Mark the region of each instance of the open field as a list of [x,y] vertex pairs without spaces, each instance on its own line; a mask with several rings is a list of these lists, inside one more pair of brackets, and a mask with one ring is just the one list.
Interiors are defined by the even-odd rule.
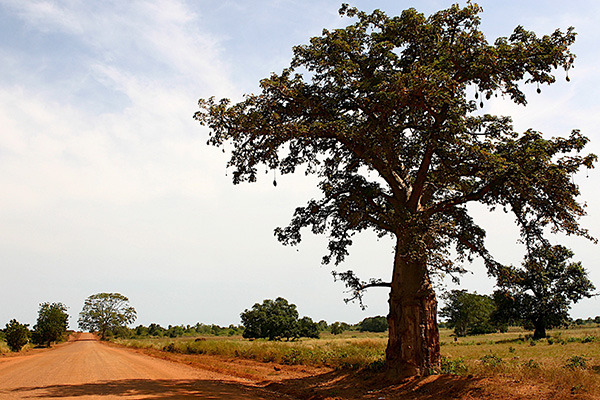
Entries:
[[[558,390],[566,396],[577,396],[574,398],[600,398],[600,327],[589,326],[549,331],[550,338],[532,342],[528,337],[530,333],[519,329],[512,329],[506,333],[472,336],[454,339],[449,330],[441,330],[442,354],[444,359],[441,372],[467,378],[510,380],[511,384],[541,386]],[[294,342],[270,342],[262,340],[249,341],[238,337],[224,337],[139,339],[117,340],[119,344],[141,349],[152,349],[175,355],[206,355],[271,364],[296,365],[344,371],[359,369],[376,372],[382,366],[387,338],[385,334],[347,332],[338,336],[326,334],[320,339],[307,339]],[[548,398],[564,398],[554,396]]]
[[[585,400],[600,399],[600,326],[551,331],[551,338],[533,342],[527,338],[528,331],[515,330],[505,333],[454,339],[449,330],[442,330],[443,374],[391,384],[382,379],[380,372],[387,338],[385,334],[349,332],[336,336],[325,334],[323,338],[288,342],[249,341],[238,337],[200,337],[118,340],[116,344],[105,343],[98,348],[92,341],[71,342],[48,349],[32,349],[18,353],[3,353],[0,357],[0,366],[19,365],[27,360],[49,360],[47,365],[52,365],[51,359],[87,344],[90,350],[107,352],[102,348],[127,346],[132,348],[119,350],[146,354],[181,364],[213,379],[192,380],[194,384],[210,383],[209,388],[225,387],[229,390],[259,391],[270,394],[266,398],[328,399],[445,400],[455,399],[462,400],[482,399],[493,400]],[[144,390],[149,393],[179,390],[185,392],[194,389],[187,382],[161,380],[159,386],[147,387],[147,381],[132,377],[125,385],[121,379],[109,384],[115,398],[131,390]],[[84,391],[89,394],[107,389],[106,382],[90,384],[30,385],[25,382],[19,383],[23,390],[37,390]],[[149,361],[130,355],[140,362],[127,370],[138,370]],[[44,374],[32,367],[32,379],[37,379]],[[18,386],[16,379],[5,376],[5,381]],[[60,361],[59,365],[72,367],[73,362]],[[72,378],[72,371],[63,376]],[[85,353],[77,352],[79,358]]]

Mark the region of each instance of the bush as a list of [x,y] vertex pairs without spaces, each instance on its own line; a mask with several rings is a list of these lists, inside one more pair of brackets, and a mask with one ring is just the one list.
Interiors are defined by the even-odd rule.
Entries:
[[481,360],[482,364],[493,368],[497,367],[502,364],[502,358],[499,357],[493,354],[488,354],[481,358]]
[[564,367],[571,370],[580,369],[586,369],[587,367],[587,363],[588,359],[583,356],[579,356],[575,355],[575,356],[570,357]]
[[460,358],[453,360],[449,358],[442,356],[441,359],[441,374],[449,374],[458,375],[465,374],[468,370],[468,369],[464,362],[464,358]]
[[532,369],[536,369],[540,367],[540,363],[532,359],[531,359],[521,365],[525,366],[524,367]]
[[7,344],[11,351],[17,352],[21,350],[24,345],[28,343],[29,337],[29,331],[26,324],[22,324],[14,319],[7,323],[6,326],[5,335]]

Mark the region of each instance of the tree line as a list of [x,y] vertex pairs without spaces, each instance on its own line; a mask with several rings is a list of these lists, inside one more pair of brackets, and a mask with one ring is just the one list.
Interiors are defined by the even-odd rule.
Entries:
[[[10,320],[1,332],[10,350],[18,353],[26,344],[31,343],[35,345],[49,347],[54,343],[65,341],[67,334],[69,316],[67,313],[68,307],[62,303],[58,302],[53,303],[47,302],[39,305],[37,321],[30,331],[29,324],[21,323],[15,319]],[[90,296],[85,300],[83,308],[79,315],[78,324],[80,329],[97,332],[103,340],[109,334],[126,328],[126,325],[134,321],[136,317],[136,311],[129,303],[128,298],[118,293],[99,293]]]
[[69,315],[67,313],[67,307],[61,303],[50,303],[46,302],[39,305],[37,321],[31,331],[28,324],[23,324],[14,319],[8,322],[3,332],[7,345],[11,351],[19,351],[29,342],[39,346],[49,346],[54,342],[58,342],[64,340],[67,332]]
[[[456,336],[461,336],[492,333],[497,331],[506,332],[509,326],[519,325],[528,330],[534,330],[534,338],[545,337],[546,329],[573,324],[600,323],[600,315],[593,319],[571,321],[567,311],[575,293],[589,292],[593,287],[578,263],[566,263],[572,254],[561,248],[549,264],[554,272],[553,279],[544,279],[537,275],[534,280],[538,284],[545,282],[546,291],[534,290],[527,284],[527,266],[531,269],[532,263],[524,262],[522,271],[513,268],[514,276],[521,276],[510,285],[505,280],[503,286],[491,295],[470,293],[466,290],[453,290],[444,294],[445,304],[440,311],[440,317],[446,319],[439,326],[453,329]],[[127,297],[117,293],[100,293],[88,297],[79,316],[79,328],[99,333],[102,340],[111,337],[129,338],[197,336],[201,335],[228,336],[240,335],[249,339],[265,338],[271,340],[295,340],[302,337],[317,338],[325,331],[337,336],[346,331],[375,332],[386,332],[388,328],[387,318],[382,316],[368,317],[355,325],[337,321],[329,324],[324,319],[317,322],[306,316],[299,318],[296,305],[281,297],[274,300],[268,299],[254,305],[240,314],[242,324],[224,327],[214,324],[170,325],[166,328],[156,323],[130,328],[126,326],[135,320],[136,310],[129,305]],[[31,331],[28,325],[12,319],[0,333],[0,339],[4,339],[11,351],[18,351],[29,342],[39,346],[47,346],[65,339],[68,325],[67,307],[61,303],[42,303],[39,308],[37,321]],[[544,320],[543,329],[539,329],[539,320]],[[562,289],[558,290],[555,281],[559,281]],[[545,269],[536,267],[538,275]]]
[[256,339],[263,338],[271,340],[295,340],[302,337],[309,338],[319,338],[321,333],[328,332],[334,335],[339,335],[346,331],[377,332],[385,332],[387,328],[387,319],[382,316],[368,317],[355,324],[337,321],[332,323],[322,320],[317,322],[307,316],[300,318],[295,304],[290,303],[285,299],[281,297],[274,300],[266,299],[261,303],[256,303],[251,309],[247,309],[240,314],[242,323],[238,325],[231,324],[225,327],[214,324],[204,324],[199,322],[194,325],[169,325],[165,328],[156,323],[152,323],[147,326],[139,325],[134,328],[125,328],[117,330],[110,334],[118,337],[125,338],[168,337],[173,338],[187,336],[241,336],[248,339]]
[[[103,339],[114,337],[125,338],[198,336],[203,335],[226,336],[241,335],[245,338],[253,339],[258,338],[295,340],[301,337],[318,338],[323,331],[336,335],[352,330],[357,331],[382,332],[387,331],[387,319],[381,316],[369,317],[356,324],[337,321],[329,324],[324,320],[315,322],[309,317],[299,318],[296,305],[280,297],[274,300],[266,299],[262,304],[256,303],[252,308],[241,313],[242,324],[224,327],[214,324],[197,323],[193,325],[170,325],[166,328],[154,322],[147,326],[139,325],[134,328],[128,328],[129,324],[135,321],[137,312],[124,295],[117,293],[97,293],[87,298],[79,315],[78,324],[80,329],[95,332]],[[14,319],[7,323],[5,329],[0,330],[0,339],[4,339],[11,351],[19,351],[28,343],[40,346],[48,346],[66,339],[69,317],[66,306],[61,303],[42,303],[39,308],[37,322],[31,331],[28,324],[23,324]]]

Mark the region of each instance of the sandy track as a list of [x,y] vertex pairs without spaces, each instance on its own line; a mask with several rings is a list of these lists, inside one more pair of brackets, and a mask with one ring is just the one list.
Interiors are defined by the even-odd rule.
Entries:
[[137,399],[183,399],[187,398],[208,399],[247,399],[251,400],[281,398],[275,394],[233,381],[226,376],[193,368],[188,366],[154,358],[123,349],[104,345],[99,342],[90,334],[83,333],[76,341],[37,354],[0,359],[0,399],[41,398],[114,399],[118,398]]

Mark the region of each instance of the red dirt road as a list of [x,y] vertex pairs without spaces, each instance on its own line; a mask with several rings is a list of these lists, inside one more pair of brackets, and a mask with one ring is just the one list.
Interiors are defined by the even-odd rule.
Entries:
[[132,399],[247,399],[252,400],[281,398],[279,395],[254,387],[244,385],[226,376],[176,363],[154,358],[123,349],[104,345],[96,340],[93,335],[84,333],[77,340],[37,354],[0,359],[0,399],[40,398],[113,399],[121,398]]

